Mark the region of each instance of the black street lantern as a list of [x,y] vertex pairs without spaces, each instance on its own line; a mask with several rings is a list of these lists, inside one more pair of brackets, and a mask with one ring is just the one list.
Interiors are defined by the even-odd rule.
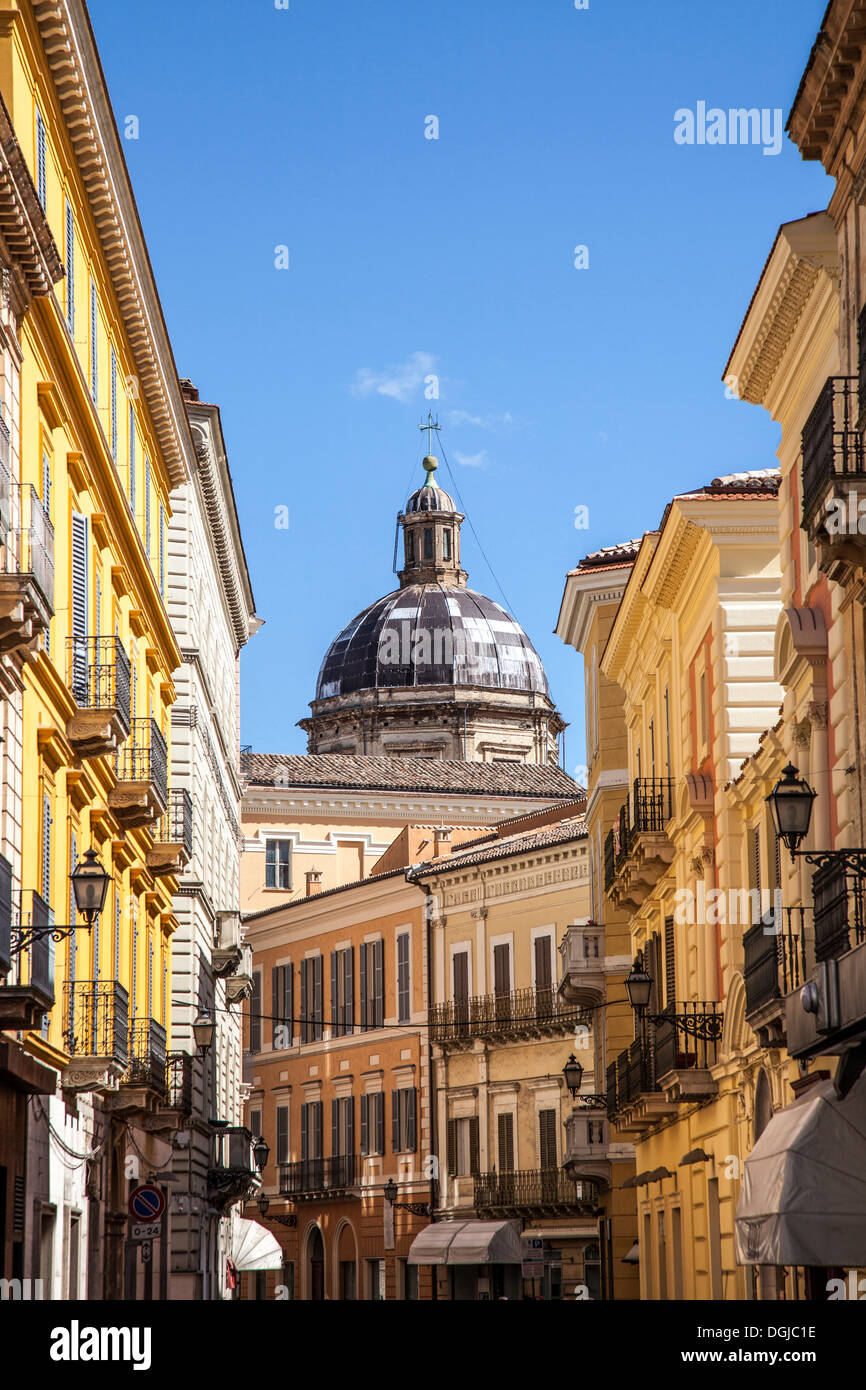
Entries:
[[396,1202],[398,1194],[398,1187],[392,1176],[388,1180],[384,1187],[384,1196],[386,1201],[393,1206]]
[[253,1154],[257,1169],[261,1172],[267,1164],[270,1151],[269,1145],[261,1135],[253,1142]]
[[196,1046],[203,1056],[206,1055],[213,1043],[215,1030],[215,1022],[212,1014],[206,1009],[200,1012],[193,1022],[192,1028]]
[[566,1085],[573,1098],[577,1095],[581,1086],[584,1067],[571,1053],[563,1069],[563,1073]]
[[78,862],[70,876],[72,884],[76,909],[81,915],[88,927],[92,927],[96,916],[103,910],[110,880],[94,848],[89,848]]
[[257,1200],[257,1206],[260,1213],[263,1217],[267,1214],[270,1205],[270,1201],[266,1194],[262,1191]]
[[638,952],[634,960],[631,971],[625,980],[625,984],[632,1009],[639,1013],[643,1012],[649,1005],[652,983],[652,978],[644,968],[642,952]]
[[789,763],[783,770],[783,775],[767,798],[777,835],[786,845],[794,859],[801,842],[808,834],[813,804],[817,794],[805,780],[800,777],[797,768]]

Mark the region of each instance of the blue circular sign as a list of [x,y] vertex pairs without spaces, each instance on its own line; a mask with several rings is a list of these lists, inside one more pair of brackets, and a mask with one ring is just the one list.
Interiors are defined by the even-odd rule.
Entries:
[[161,1189],[150,1184],[142,1184],[134,1189],[129,1198],[129,1212],[138,1222],[152,1222],[160,1219],[165,1207],[165,1197]]

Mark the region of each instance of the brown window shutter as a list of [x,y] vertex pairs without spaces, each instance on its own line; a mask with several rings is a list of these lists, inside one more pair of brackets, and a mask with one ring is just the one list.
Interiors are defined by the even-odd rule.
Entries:
[[536,938],[534,945],[535,967],[535,981],[537,989],[550,989],[552,982],[551,941],[548,936]]
[[331,1036],[339,1036],[343,1033],[340,1020],[338,972],[339,968],[339,957],[337,951],[330,952],[331,1005]]
[[405,1144],[407,1150],[414,1153],[417,1148],[417,1091],[414,1087],[406,1090],[406,1129]]
[[360,1025],[362,1030],[366,1030],[369,1026],[368,991],[368,957],[369,943],[360,945]]
[[665,922],[665,1004],[673,1004],[676,999],[675,941],[674,928],[674,917],[666,917]]
[[395,1089],[392,1093],[392,1150],[396,1153],[401,1151],[400,1097],[400,1091]]
[[500,1172],[514,1172],[513,1115],[510,1111],[498,1114],[498,1156]]
[[500,996],[510,993],[510,949],[507,943],[494,946],[494,993]]
[[384,1092],[378,1092],[375,1096],[376,1128],[376,1146],[375,1153],[383,1155],[386,1153],[385,1146],[385,1109]]
[[542,1170],[550,1170],[557,1168],[557,1152],[556,1133],[557,1113],[555,1109],[546,1109],[539,1111],[539,1165]]
[[468,980],[469,976],[468,967],[468,952],[462,951],[454,954],[453,959],[454,999],[458,1002],[464,1002],[468,1000],[469,994]]
[[369,1106],[370,1096],[366,1094],[362,1094],[360,1098],[360,1150],[361,1154],[366,1156],[370,1151],[369,1118]]
[[470,1174],[474,1175],[480,1171],[479,1166],[479,1116],[472,1116],[469,1121]]
[[448,1119],[447,1124],[447,1171],[450,1176],[455,1175],[457,1170],[457,1119]]

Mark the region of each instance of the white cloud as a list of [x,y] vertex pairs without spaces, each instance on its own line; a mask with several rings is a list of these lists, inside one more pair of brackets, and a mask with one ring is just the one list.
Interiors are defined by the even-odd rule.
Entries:
[[435,359],[431,354],[424,352],[415,352],[403,363],[380,370],[365,367],[358,370],[350,389],[354,396],[364,397],[376,394],[403,402],[410,400],[422,387],[425,377],[432,372]]
[[463,424],[468,424],[475,427],[491,431],[501,427],[507,426],[513,423],[513,418],[510,412],[505,412],[500,414],[492,413],[485,415],[474,415],[469,412],[461,410],[449,411],[449,424],[456,426]]
[[458,463],[465,467],[472,468],[483,469],[489,467],[489,462],[486,450],[482,450],[478,453],[473,455],[467,455],[455,452],[455,457]]

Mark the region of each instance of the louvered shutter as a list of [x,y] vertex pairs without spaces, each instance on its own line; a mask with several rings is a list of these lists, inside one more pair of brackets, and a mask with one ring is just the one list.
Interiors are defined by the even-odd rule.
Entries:
[[313,972],[313,1001],[314,1023],[314,1040],[321,1040],[323,1032],[322,1024],[323,1020],[323,959],[320,955],[312,960]]
[[384,1106],[384,1092],[379,1092],[375,1094],[376,1124],[376,1153],[384,1156],[385,1150],[385,1129]]
[[479,1166],[479,1116],[473,1116],[468,1120],[469,1128],[469,1170],[471,1175],[475,1175],[480,1171]]
[[311,1106],[308,1104],[302,1104],[301,1109],[301,1157],[302,1161],[307,1161],[310,1157],[310,1112]]
[[272,1047],[277,1048],[279,1044],[281,989],[281,967],[275,966],[272,970],[272,988],[271,992],[272,1000],[271,1010],[273,1015],[272,1024]]
[[332,1099],[331,1106],[331,1126],[332,1130],[331,1145],[331,1153],[333,1157],[341,1156],[340,1135],[340,1103],[339,1099]]
[[321,1158],[323,1154],[323,1101],[313,1103],[313,1128],[314,1152],[313,1157],[317,1158]]
[[497,996],[508,994],[510,990],[510,952],[508,944],[499,944],[494,947],[494,991]]
[[448,1119],[447,1124],[447,1166],[448,1174],[452,1176],[457,1174],[457,1119]]
[[368,977],[368,956],[369,946],[365,943],[360,946],[360,1027],[365,1031],[369,1025],[369,1017],[367,983]]
[[536,989],[550,989],[552,981],[551,938],[547,936],[536,938],[534,945]]
[[469,994],[468,952],[462,951],[454,954],[452,962],[454,985],[454,998],[456,1002],[467,1002]]
[[343,988],[344,996],[344,1031],[348,1033],[353,1031],[354,1025],[354,1017],[353,948],[348,947],[343,954],[344,984]]
[[91,277],[90,284],[90,359],[91,395],[94,403],[98,403],[98,327],[97,294],[95,284]]
[[151,540],[151,466],[149,456],[145,455],[144,464],[145,515],[145,547],[148,554],[150,554]]
[[165,595],[166,574],[165,529],[165,511],[164,504],[160,500],[159,507],[158,520],[159,570],[158,581],[161,594]]
[[134,515],[136,507],[136,432],[135,419],[132,406],[130,404],[128,415],[129,445],[129,504]]
[[117,410],[117,362],[115,350],[113,345],[110,350],[110,447],[113,458],[116,464],[117,456],[118,433]]
[[339,953],[331,950],[330,957],[331,1007],[331,1036],[342,1036],[343,1029],[340,1017],[338,972],[339,968]]
[[360,1096],[360,1150],[361,1154],[366,1156],[370,1151],[369,1116],[369,1104],[370,1098],[366,1093]]
[[557,1168],[557,1138],[556,1133],[557,1113],[555,1109],[540,1110],[538,1115],[539,1127],[539,1165],[542,1170],[550,1170]]
[[73,693],[78,704],[84,708],[88,703],[88,654],[87,649],[88,621],[88,519],[74,511],[71,516],[71,635],[73,639],[72,678]]
[[71,334],[74,333],[75,321],[75,234],[73,214],[71,206],[67,200],[65,207],[66,263],[67,323]]
[[674,929],[675,925],[673,917],[666,917],[665,922],[665,986],[666,1004],[673,1004],[676,1000],[675,938]]
[[250,1024],[250,1051],[255,1052],[261,1051],[261,973],[257,971],[253,975],[253,984],[250,999],[250,1012],[249,1016]]
[[300,1004],[301,1022],[301,1043],[306,1043],[310,1041],[311,1034],[309,1016],[309,998],[308,973],[310,960],[303,960],[300,967],[301,987],[301,1000]]
[[410,941],[408,933],[401,933],[397,938],[397,953],[398,987],[397,991],[398,1017],[398,1022],[408,1022],[410,1015],[409,947]]
[[47,202],[46,153],[46,135],[44,122],[41,114],[37,109],[36,116],[37,150],[37,196],[44,211]]
[[51,832],[52,828],[51,805],[49,797],[46,793],[43,797],[42,876],[41,895],[46,903],[50,905],[51,871]]
[[400,1091],[395,1089],[392,1093],[392,1150],[396,1153],[401,1151],[400,1097]]
[[[75,931],[69,936],[68,958],[70,979],[74,981],[76,976],[77,941]],[[70,834],[70,875],[74,873],[78,860],[77,835],[73,830]],[[4,893],[4,865],[9,869],[7,862],[0,856],[0,920],[5,921],[3,891]],[[76,921],[76,909],[73,883],[70,877],[69,902],[70,913],[69,918],[70,925],[74,925]],[[11,879],[9,885],[11,911]]]
[[345,1141],[345,1153],[347,1157],[353,1155],[354,1151],[354,1097],[347,1097],[343,1099],[344,1113]]
[[406,1126],[405,1149],[414,1153],[417,1148],[417,1090],[413,1087],[405,1090],[406,1102]]
[[278,1164],[286,1164],[289,1160],[289,1106],[278,1106],[277,1111],[277,1147],[276,1160]]
[[497,1118],[498,1138],[498,1159],[500,1172],[512,1172],[514,1168],[513,1123],[513,1114],[509,1112],[499,1113]]
[[384,941],[381,939],[373,943],[374,985],[374,1027],[382,1027],[384,1023]]

